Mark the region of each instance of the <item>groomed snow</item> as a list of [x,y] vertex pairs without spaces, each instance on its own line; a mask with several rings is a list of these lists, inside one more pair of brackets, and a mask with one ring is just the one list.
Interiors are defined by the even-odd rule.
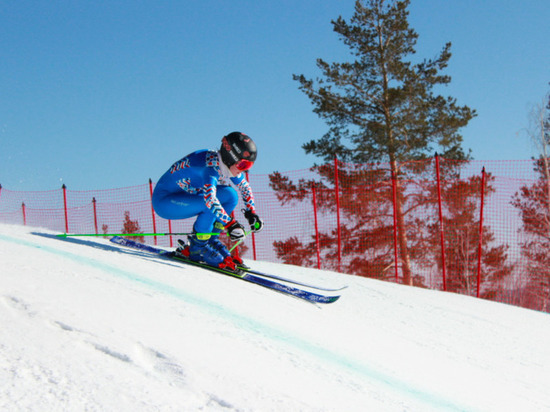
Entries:
[[250,262],[258,269],[329,286],[349,285],[338,302],[318,307],[238,280],[122,248],[102,239],[60,239],[43,229],[0,224],[0,411],[439,411],[550,411],[550,315],[473,298],[316,270],[259,262]]

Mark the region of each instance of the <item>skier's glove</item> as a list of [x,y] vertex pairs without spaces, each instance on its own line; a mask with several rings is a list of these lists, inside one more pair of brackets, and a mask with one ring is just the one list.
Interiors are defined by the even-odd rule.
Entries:
[[244,215],[245,217],[248,221],[250,225],[253,232],[259,232],[262,230],[263,226],[263,222],[256,213],[255,213],[248,209],[246,210],[243,209]]
[[242,225],[234,219],[230,222],[230,223],[225,226],[225,228],[231,240],[236,241],[244,239],[246,236],[244,229],[244,226]]

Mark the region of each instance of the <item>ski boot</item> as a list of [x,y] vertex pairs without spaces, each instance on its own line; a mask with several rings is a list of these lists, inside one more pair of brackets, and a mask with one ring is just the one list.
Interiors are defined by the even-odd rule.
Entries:
[[240,257],[232,255],[227,248],[221,241],[218,236],[212,236],[209,241],[209,245],[221,255],[225,258],[230,258],[239,268],[248,269],[248,266],[244,264],[243,260]]
[[225,258],[230,257],[237,267],[244,269],[250,269],[243,261],[239,256],[235,256],[231,254],[227,248],[220,239],[221,233],[217,231],[224,228],[220,223],[219,226],[217,221],[214,227],[214,232],[220,233],[219,235],[214,235],[210,237],[209,241],[209,245],[215,250],[219,253]]
[[231,258],[224,257],[209,244],[209,236],[201,236],[196,234],[194,234],[188,237],[189,243],[187,246],[182,240],[178,240],[179,246],[174,253],[177,256],[185,258],[195,262],[201,262],[214,267],[234,272],[238,271],[236,265]]

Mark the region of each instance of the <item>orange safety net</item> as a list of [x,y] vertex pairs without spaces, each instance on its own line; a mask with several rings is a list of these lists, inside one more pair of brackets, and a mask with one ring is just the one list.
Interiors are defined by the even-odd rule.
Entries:
[[[254,194],[257,211],[265,223],[263,231],[247,238],[239,252],[243,258],[285,263],[336,271],[434,289],[470,295],[543,311],[550,312],[550,180],[543,162],[533,160],[517,161],[478,161],[460,162],[436,157],[428,160],[402,163],[349,164],[336,161],[304,170],[248,176]],[[161,235],[165,233],[185,233],[191,231],[194,220],[170,221],[161,218],[152,211],[151,192],[155,184],[150,182],[143,185],[105,190],[74,191],[64,188],[58,190],[34,192],[17,192],[0,187],[0,222],[22,224],[76,234],[155,233],[159,235],[138,237],[139,241],[174,248],[177,236]],[[245,206],[240,202],[234,216],[247,226],[240,210]]]

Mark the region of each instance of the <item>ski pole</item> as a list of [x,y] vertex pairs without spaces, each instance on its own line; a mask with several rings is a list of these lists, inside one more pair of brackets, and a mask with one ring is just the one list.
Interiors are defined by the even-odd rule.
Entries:
[[[130,236],[182,236],[195,234],[193,232],[181,233],[168,233],[126,233],[104,234],[66,234],[68,233],[57,234],[56,236],[64,238],[71,237],[106,237],[121,236],[125,237]],[[198,233],[198,235],[209,235],[213,236],[221,234],[219,233]]]
[[241,243],[243,242],[246,236],[248,236],[251,232],[252,234],[252,230],[245,232],[245,236],[235,243],[229,250],[230,253]]

